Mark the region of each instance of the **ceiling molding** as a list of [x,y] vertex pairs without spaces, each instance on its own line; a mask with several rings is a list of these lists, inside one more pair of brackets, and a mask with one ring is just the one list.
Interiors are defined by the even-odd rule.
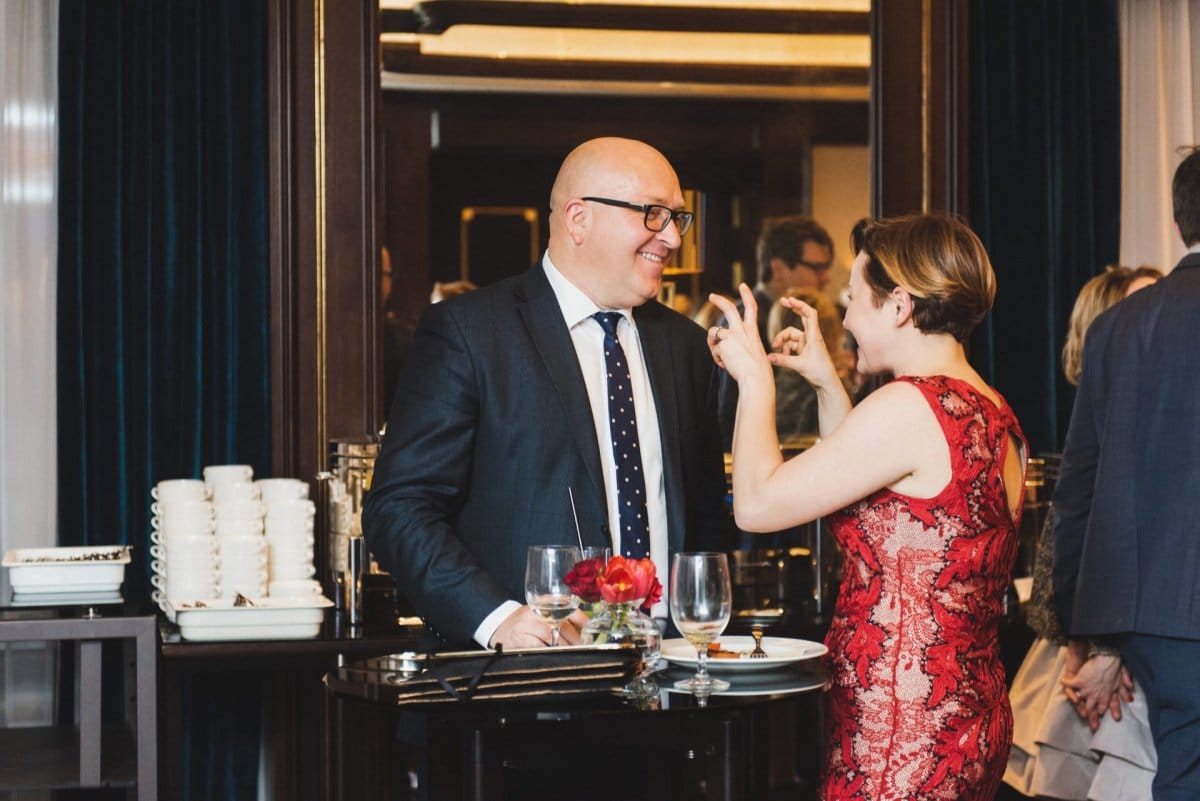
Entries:
[[391,72],[384,70],[381,85],[384,91],[444,93],[500,93],[545,95],[655,97],[789,102],[810,101],[865,103],[870,99],[867,84],[774,85],[760,84],[677,82],[655,82],[623,80],[487,77],[475,75],[420,74]]
[[494,58],[480,57],[427,55],[406,44],[395,48],[386,44],[383,50],[383,67],[386,72],[434,75],[519,79],[547,79],[613,81],[634,81],[646,83],[698,83],[757,84],[778,87],[812,87],[829,84],[857,86],[867,91],[869,80],[869,68],[863,67],[808,65],[783,66],[768,64],[719,64],[660,62],[614,62],[576,59]]

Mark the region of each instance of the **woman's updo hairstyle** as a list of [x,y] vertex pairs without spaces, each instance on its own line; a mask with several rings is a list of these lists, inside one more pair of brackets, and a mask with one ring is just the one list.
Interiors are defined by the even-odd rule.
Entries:
[[913,320],[917,329],[925,333],[949,333],[963,343],[991,308],[995,294],[995,275],[987,253],[978,238],[964,222],[947,214],[929,213],[876,220],[865,229],[863,248],[868,257],[864,277],[872,292],[874,305],[880,306],[897,286],[907,291],[913,299]]

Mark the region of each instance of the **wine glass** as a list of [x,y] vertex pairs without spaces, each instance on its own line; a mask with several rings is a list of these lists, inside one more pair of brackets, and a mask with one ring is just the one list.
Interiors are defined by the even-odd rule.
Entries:
[[697,673],[692,677],[675,683],[675,688],[690,691],[703,701],[709,694],[729,689],[729,683],[712,677],[707,670],[708,645],[723,633],[730,619],[732,603],[732,595],[729,569],[726,554],[711,552],[686,552],[673,555],[670,579],[669,598],[671,617],[679,631],[697,650]]
[[527,604],[550,625],[552,633],[551,646],[559,645],[561,623],[577,608],[579,601],[566,582],[567,575],[581,558],[579,549],[574,546],[552,545],[530,546],[528,551],[525,583]]

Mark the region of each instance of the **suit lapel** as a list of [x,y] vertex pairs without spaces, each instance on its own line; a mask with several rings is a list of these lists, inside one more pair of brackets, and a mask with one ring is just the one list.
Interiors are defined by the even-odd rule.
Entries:
[[[539,263],[523,277],[516,289],[517,310],[529,338],[534,344],[563,408],[577,448],[590,480],[596,509],[607,510],[593,415],[573,342],[563,320],[561,309]],[[580,526],[587,531],[600,530],[600,525],[590,525],[581,519]],[[586,488],[577,486],[574,490],[578,509],[579,496]]]
[[684,501],[678,410],[677,382],[675,376],[675,358],[669,337],[669,327],[663,324],[662,314],[667,310],[655,307],[653,300],[634,310],[641,346],[655,401],[661,441],[665,500],[667,512],[669,544],[672,552],[682,550],[684,539]]

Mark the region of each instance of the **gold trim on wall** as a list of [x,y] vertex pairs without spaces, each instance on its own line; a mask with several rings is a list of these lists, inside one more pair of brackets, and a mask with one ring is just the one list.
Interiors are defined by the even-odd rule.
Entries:
[[314,0],[314,74],[315,232],[315,286],[316,428],[318,467],[320,471],[326,470],[328,461],[327,380],[327,273],[326,158],[325,105],[326,88],[325,39],[325,0]]
[[922,188],[921,211],[927,214],[930,210],[930,197],[932,188],[931,121],[930,107],[933,77],[932,0],[923,0],[921,26],[921,130],[922,156],[921,174]]

